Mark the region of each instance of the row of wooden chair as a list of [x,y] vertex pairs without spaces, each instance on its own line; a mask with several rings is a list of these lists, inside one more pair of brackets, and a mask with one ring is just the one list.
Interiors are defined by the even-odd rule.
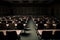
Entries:
[[10,30],[11,28],[11,30],[15,29],[19,29],[20,30],[26,28],[28,20],[28,17],[24,16],[2,16],[4,17],[0,17],[0,30],[8,30],[6,29]]
[[8,24],[4,23],[0,23],[0,30],[4,30],[11,29],[17,29],[21,30],[22,29],[27,28],[27,24],[19,23],[6,23]]
[[3,33],[4,32],[0,32],[0,40],[20,40],[20,35],[17,35],[15,31],[9,31],[11,32],[7,31],[6,33],[7,33],[6,37]]
[[40,40],[42,39],[47,40],[51,40],[49,39],[53,40],[52,39],[58,40],[59,39],[60,40],[60,31],[55,31],[54,35],[53,36],[52,31],[43,31],[41,36],[40,33],[38,36]]
[[60,29],[60,24],[36,24],[37,29]]
[[60,22],[57,18],[53,17],[54,18],[50,17],[43,17],[45,16],[38,18],[33,18],[34,23],[38,25],[36,25],[37,27],[37,29],[60,29]]

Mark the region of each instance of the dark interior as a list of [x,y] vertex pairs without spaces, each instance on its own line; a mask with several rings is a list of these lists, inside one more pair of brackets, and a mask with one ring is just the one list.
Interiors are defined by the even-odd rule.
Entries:
[[60,0],[0,0],[0,40],[60,40]]

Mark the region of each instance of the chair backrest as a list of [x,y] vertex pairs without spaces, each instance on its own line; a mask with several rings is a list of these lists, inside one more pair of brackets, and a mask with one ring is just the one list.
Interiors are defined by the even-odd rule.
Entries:
[[2,33],[4,32],[0,32],[0,40],[4,40],[5,38],[4,34]]
[[7,23],[2,23],[2,30],[6,30],[7,29],[6,24]]
[[6,23],[6,21],[2,21],[2,23]]
[[10,23],[9,25],[10,29],[13,29],[11,30],[15,29],[15,27],[14,23]]
[[17,39],[17,35],[16,31],[9,31],[11,32],[7,31],[6,33],[7,33],[6,37],[7,35],[7,40],[16,40]]
[[60,39],[60,31],[55,31],[54,36],[55,39]]
[[7,21],[8,23],[12,23],[12,21]]
[[39,23],[38,25],[38,29],[44,29],[44,24],[42,23],[43,24]]
[[57,24],[56,28],[59,29],[60,29],[60,23],[57,23]]
[[1,22],[0,24],[0,30],[2,30],[3,29],[2,24]]
[[18,23],[17,25],[17,29],[24,29],[24,27],[22,23]]
[[42,38],[44,39],[48,39],[52,37],[52,31],[43,31],[42,34]]

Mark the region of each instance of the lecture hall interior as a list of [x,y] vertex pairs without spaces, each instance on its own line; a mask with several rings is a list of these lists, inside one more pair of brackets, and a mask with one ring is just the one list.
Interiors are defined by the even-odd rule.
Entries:
[[0,0],[0,40],[60,40],[60,11],[59,13],[60,9],[60,0]]

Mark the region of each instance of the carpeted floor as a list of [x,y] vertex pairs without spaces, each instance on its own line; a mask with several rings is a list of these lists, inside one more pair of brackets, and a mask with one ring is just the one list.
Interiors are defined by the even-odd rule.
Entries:
[[25,32],[29,34],[28,37],[27,35],[23,36],[21,36],[21,40],[38,40],[37,34],[35,28],[35,26],[32,20],[30,20],[28,24],[28,26],[30,30]]

